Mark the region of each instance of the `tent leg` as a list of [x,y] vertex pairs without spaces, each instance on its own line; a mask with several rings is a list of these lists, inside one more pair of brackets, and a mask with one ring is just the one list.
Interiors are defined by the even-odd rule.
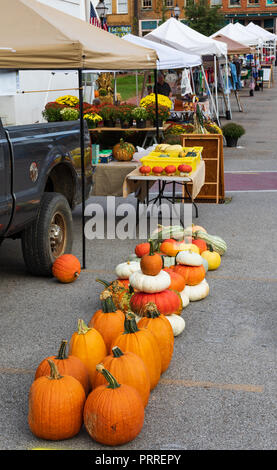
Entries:
[[86,269],[86,252],[85,241],[86,243],[85,236],[85,214],[84,216],[85,210],[85,172],[84,149],[84,133],[83,104],[83,100],[82,75],[82,71],[80,68],[78,71],[78,79],[79,95],[80,127],[80,142],[81,164],[81,170],[82,192],[82,269]]
[[195,94],[195,86],[193,76],[192,68],[190,67],[191,82],[192,84],[193,94]]
[[210,97],[211,101],[215,116],[217,123],[220,127],[220,122],[219,117],[217,113],[217,111],[212,94],[206,77],[205,72],[203,65],[201,65],[201,69],[203,74],[205,83],[206,85],[207,91]]
[[159,130],[158,113],[158,101],[157,84],[157,69],[154,69],[154,81],[155,99],[155,103],[156,121],[156,137],[158,144],[159,142]]
[[136,103],[138,107],[139,105],[138,90],[138,72],[136,69]]
[[217,112],[217,116],[219,116],[219,112],[218,97],[218,88],[217,71],[217,62],[216,55],[214,55],[214,77],[215,95],[216,106]]

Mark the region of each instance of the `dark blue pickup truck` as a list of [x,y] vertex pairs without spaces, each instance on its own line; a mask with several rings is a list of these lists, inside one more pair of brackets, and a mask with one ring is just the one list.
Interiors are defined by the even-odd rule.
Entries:
[[[46,276],[51,275],[51,268],[54,260],[63,253],[70,253],[73,241],[72,218],[71,210],[81,202],[82,191],[81,180],[80,134],[79,121],[57,122],[19,126],[3,127],[0,118],[0,244],[7,238],[21,238],[23,254],[27,270],[33,274]],[[85,122],[85,163],[86,199],[89,195],[92,182],[91,153],[91,146],[89,132]]]

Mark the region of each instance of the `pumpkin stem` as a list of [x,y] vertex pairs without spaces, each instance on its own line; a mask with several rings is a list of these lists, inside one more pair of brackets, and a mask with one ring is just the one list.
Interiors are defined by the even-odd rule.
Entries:
[[112,294],[109,290],[105,289],[100,295],[100,298],[102,306],[102,311],[105,313],[117,312],[115,311],[117,310],[113,300]]
[[150,250],[149,255],[152,256],[154,255],[154,244],[153,240],[150,240]]
[[52,380],[57,380],[62,378],[62,377],[59,373],[57,366],[50,358],[48,361],[50,368],[50,376],[48,378]]
[[143,307],[142,312],[143,316],[150,318],[156,318],[160,316],[160,313],[155,303],[153,302],[149,302]]
[[67,340],[63,339],[60,346],[58,353],[55,359],[62,360],[69,358],[66,356],[66,352]]
[[118,346],[114,346],[112,349],[113,356],[116,358],[123,356],[124,354]]
[[124,334],[136,333],[136,332],[140,331],[137,325],[134,314],[130,311],[126,313],[124,324]]
[[104,368],[103,364],[99,364],[96,366],[96,370],[102,374],[104,376],[108,383],[108,388],[115,389],[120,387],[120,385],[115,378],[109,371]]
[[96,281],[102,284],[106,287],[109,287],[110,285],[110,283],[106,282],[108,281],[102,280],[97,278]]
[[212,244],[209,244],[207,245],[210,252],[213,252],[214,250]]
[[82,319],[79,319],[78,322],[78,334],[85,334],[90,330],[92,329],[88,327]]

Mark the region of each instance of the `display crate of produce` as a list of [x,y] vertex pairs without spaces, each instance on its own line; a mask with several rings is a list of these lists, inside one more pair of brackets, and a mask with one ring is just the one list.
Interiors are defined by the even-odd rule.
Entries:
[[[202,147],[183,147],[183,151],[176,151],[156,152],[154,151],[140,159],[142,164],[143,165],[152,167],[159,166],[163,168],[169,165],[175,165],[177,169],[179,165],[184,164],[192,166],[192,171],[195,171],[200,162],[201,158],[201,154],[203,149]],[[181,152],[185,156],[179,156]],[[177,174],[179,173],[177,170]]]

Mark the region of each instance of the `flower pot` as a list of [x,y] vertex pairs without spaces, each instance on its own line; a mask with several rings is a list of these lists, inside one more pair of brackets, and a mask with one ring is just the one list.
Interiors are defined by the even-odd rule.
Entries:
[[129,128],[133,126],[133,120],[120,120],[121,126],[121,128]]
[[88,129],[93,129],[97,127],[97,122],[93,122],[87,121]]
[[115,122],[113,120],[109,119],[110,120],[104,120],[104,127],[115,127]]
[[[158,126],[161,127],[163,126],[163,120],[160,120],[159,118],[158,122]],[[155,119],[153,125],[154,123],[154,127],[156,127],[156,121]]]
[[141,120],[136,120],[136,127],[139,128],[145,128],[146,126],[146,120],[145,120],[139,119]]
[[237,147],[238,138],[237,137],[225,136],[227,147]]

